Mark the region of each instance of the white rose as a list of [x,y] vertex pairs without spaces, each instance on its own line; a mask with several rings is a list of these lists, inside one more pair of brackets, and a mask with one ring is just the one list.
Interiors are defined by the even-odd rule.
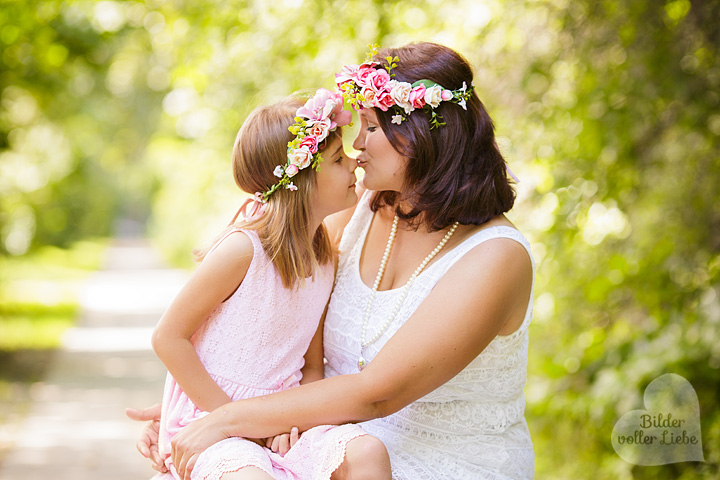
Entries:
[[443,89],[440,85],[435,85],[426,89],[424,98],[426,104],[429,104],[432,108],[436,108],[442,100],[442,93]]
[[412,110],[412,107],[408,100],[410,92],[412,89],[412,85],[406,82],[396,82],[391,91],[390,90],[390,94],[396,104],[404,109],[407,114]]
[[363,87],[360,93],[364,100],[361,105],[366,108],[371,108],[375,107],[374,100],[375,100],[376,92],[371,87],[365,86],[367,87]]
[[296,149],[289,153],[288,157],[289,163],[298,167],[298,169],[303,169],[310,165],[313,155],[310,151],[308,147],[304,146]]

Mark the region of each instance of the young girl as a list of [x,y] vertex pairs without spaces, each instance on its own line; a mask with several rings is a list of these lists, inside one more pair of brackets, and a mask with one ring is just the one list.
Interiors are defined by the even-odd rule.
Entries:
[[[160,433],[160,452],[170,473],[157,475],[180,478],[171,459],[171,440],[183,427],[220,406],[239,399],[262,396],[323,378],[322,326],[320,320],[332,289],[334,274],[334,249],[322,220],[328,215],[353,206],[357,202],[354,171],[357,164],[343,153],[340,128],[350,122],[351,113],[342,109],[342,96],[321,88],[305,104],[293,97],[274,105],[257,109],[247,118],[238,135],[233,150],[233,173],[239,188],[256,195],[244,204],[227,229],[207,252],[202,252],[200,266],[160,320],[151,340],[155,351],[169,371],[163,400]],[[362,456],[362,463],[350,466],[357,478],[390,479],[389,457],[382,443],[353,424],[338,426],[321,426],[305,431],[289,451],[276,453],[267,448],[273,442],[230,438],[194,458],[193,479],[329,479],[341,464]],[[245,220],[235,222],[241,212]]]

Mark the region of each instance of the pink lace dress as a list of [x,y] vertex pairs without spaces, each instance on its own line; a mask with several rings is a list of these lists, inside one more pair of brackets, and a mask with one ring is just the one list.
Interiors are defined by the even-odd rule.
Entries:
[[[256,232],[250,230],[235,230],[222,237],[219,242],[240,231],[247,235],[253,243],[254,254],[245,278],[235,293],[217,308],[193,337],[192,341],[200,358],[213,380],[234,400],[269,394],[297,386],[302,376],[300,370],[304,364],[304,355],[315,333],[332,288],[334,267],[328,264],[302,285],[289,290],[285,288],[277,271],[263,249]],[[297,443],[284,457],[243,438],[229,438],[214,445],[200,455],[192,474],[192,479],[218,479],[224,474],[248,466],[258,467],[277,480],[327,479],[343,460],[347,442],[366,433],[356,425],[327,426],[314,427],[303,434]],[[171,438],[185,426],[208,413],[199,410],[168,373],[163,399],[159,446],[161,454],[169,455]],[[168,455],[166,463],[171,473],[156,475],[156,479],[179,478]]]

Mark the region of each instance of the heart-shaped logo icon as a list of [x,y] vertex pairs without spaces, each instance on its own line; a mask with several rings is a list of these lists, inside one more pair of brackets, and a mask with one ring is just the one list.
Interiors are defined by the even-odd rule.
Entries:
[[685,378],[676,374],[664,374],[652,381],[647,387],[644,394],[644,405],[647,410],[633,410],[623,415],[616,423],[613,430],[611,440],[614,449],[619,456],[629,463],[646,466],[659,465],[689,461],[704,461],[702,446],[699,405],[695,390]]

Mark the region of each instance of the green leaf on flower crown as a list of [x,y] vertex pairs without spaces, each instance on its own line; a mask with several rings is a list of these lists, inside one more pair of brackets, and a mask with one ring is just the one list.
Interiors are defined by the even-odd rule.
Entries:
[[420,85],[425,85],[426,89],[438,85],[438,84],[427,79],[422,79],[415,82],[411,85],[413,89],[414,88]]

